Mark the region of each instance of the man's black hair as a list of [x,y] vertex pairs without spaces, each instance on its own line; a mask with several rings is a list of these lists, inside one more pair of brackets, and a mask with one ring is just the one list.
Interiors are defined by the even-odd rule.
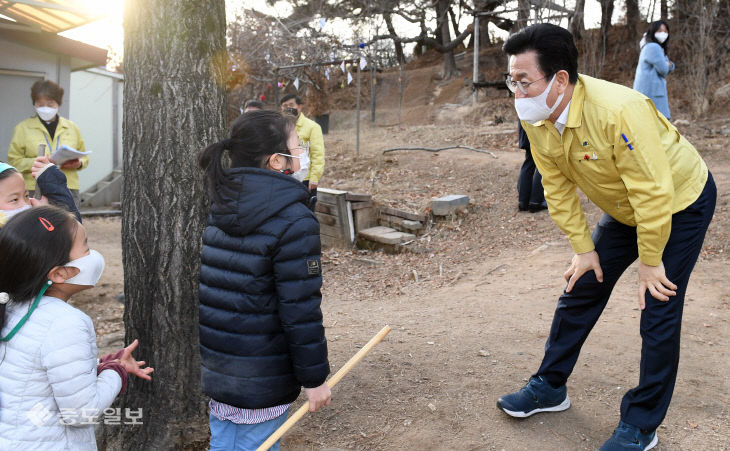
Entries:
[[570,83],[575,84],[578,79],[577,61],[578,57],[578,52],[571,33],[562,27],[547,23],[541,23],[526,27],[509,37],[503,46],[503,51],[510,56],[536,50],[539,69],[544,73],[546,77],[551,77],[560,70],[568,71]]
[[264,103],[258,100],[249,100],[245,102],[244,109],[250,108],[252,107],[253,108],[264,109]]
[[297,105],[302,105],[303,103],[301,98],[295,94],[291,93],[291,94],[284,95],[280,101],[280,105],[287,101],[291,99],[295,99]]

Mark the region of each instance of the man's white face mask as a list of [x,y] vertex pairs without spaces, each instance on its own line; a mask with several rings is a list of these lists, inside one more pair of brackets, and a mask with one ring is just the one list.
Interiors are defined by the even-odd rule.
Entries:
[[542,120],[548,119],[552,113],[556,110],[564,97],[564,93],[560,94],[551,108],[547,104],[547,98],[557,74],[555,74],[546,88],[540,95],[533,97],[515,98],[515,108],[519,119],[524,120],[531,124],[535,123]]

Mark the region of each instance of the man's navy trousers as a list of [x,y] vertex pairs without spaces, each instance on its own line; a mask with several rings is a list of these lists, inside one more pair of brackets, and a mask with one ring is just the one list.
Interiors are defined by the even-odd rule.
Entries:
[[[624,395],[621,405],[621,420],[644,430],[653,431],[661,424],[669,407],[678,369],[683,303],[690,275],[698,258],[707,229],[713,216],[716,200],[716,188],[712,175],[708,172],[708,179],[702,192],[696,201],[685,209],[672,215],[671,232],[662,257],[667,278],[677,286],[676,294],[666,302],[656,300],[646,291],[646,308],[641,313],[640,328],[642,343],[639,384]],[[544,359],[536,374],[544,377],[554,388],[565,384],[576,363],[581,347],[603,311],[615,284],[623,273],[638,257],[636,228],[625,225],[604,214],[593,233],[593,239],[603,273],[603,283],[598,282],[593,271],[587,272],[577,281],[571,293],[563,293],[559,300],[545,348]]]

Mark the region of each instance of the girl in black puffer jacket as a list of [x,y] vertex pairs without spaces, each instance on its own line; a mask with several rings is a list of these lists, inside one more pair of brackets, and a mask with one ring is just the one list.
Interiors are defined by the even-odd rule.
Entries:
[[[321,312],[321,253],[318,221],[308,207],[309,193],[298,179],[306,174],[307,155],[299,144],[293,119],[272,111],[253,111],[242,115],[231,124],[230,137],[207,147],[199,154],[199,164],[206,172],[212,203],[207,225],[204,231],[200,283],[200,335],[203,391],[212,398],[210,402],[211,449],[255,449],[286,419],[288,408],[304,387],[312,412],[330,403],[330,390],[325,380],[330,370]],[[223,157],[227,150],[231,168],[223,168]]]

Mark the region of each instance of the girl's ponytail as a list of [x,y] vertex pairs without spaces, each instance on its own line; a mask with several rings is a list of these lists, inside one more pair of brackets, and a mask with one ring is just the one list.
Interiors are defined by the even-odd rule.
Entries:
[[218,188],[221,184],[225,184],[226,180],[222,161],[226,147],[230,145],[230,140],[227,139],[211,144],[202,150],[198,156],[198,165],[205,171],[206,175],[209,194],[217,200],[221,197],[218,192]]

